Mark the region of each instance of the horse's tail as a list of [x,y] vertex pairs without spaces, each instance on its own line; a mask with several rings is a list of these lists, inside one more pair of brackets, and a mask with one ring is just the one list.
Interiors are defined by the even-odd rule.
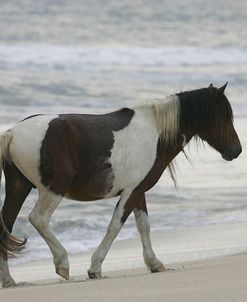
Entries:
[[[4,223],[2,210],[0,216],[0,257],[1,255],[4,259],[8,258],[12,258],[16,255],[15,254],[23,250],[26,240],[21,240],[15,237],[9,232]],[[9,146],[11,139],[12,135],[10,131],[8,131],[0,133],[0,182],[1,180],[2,171],[4,167],[5,161],[9,159]]]
[[9,146],[11,139],[12,135],[10,131],[7,131],[0,133],[0,181],[1,183],[1,178],[3,167],[4,169],[4,164],[6,159],[9,158]]
[[3,257],[4,259],[11,258],[15,258],[17,254],[21,252],[24,248],[26,243],[26,239],[22,240],[12,235],[11,234],[7,229],[4,223],[2,214],[0,214],[0,257]]

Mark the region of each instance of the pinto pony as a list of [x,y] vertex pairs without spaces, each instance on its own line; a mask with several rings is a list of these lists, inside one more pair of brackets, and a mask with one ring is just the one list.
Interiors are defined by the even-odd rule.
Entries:
[[88,274],[90,278],[100,278],[102,263],[112,243],[130,214],[133,210],[142,242],[144,260],[150,272],[158,272],[166,270],[161,261],[157,259],[151,245],[149,223],[145,197],[145,192],[152,188],[175,157],[194,136],[206,142],[220,153],[225,160],[234,160],[241,152],[241,144],[233,126],[233,116],[230,104],[224,93],[226,84],[219,89],[211,85],[207,88],[179,93],[157,102],[132,108],[125,108],[111,113],[99,115],[76,114],[44,115],[31,116],[20,122],[12,128],[0,134],[0,168],[4,171],[6,182],[6,194],[0,218],[0,281],[4,287],[16,285],[8,270],[7,260],[22,249],[25,243],[11,234],[13,225],[24,201],[32,188],[38,189],[39,198],[29,216],[30,221],[47,243],[53,256],[56,273],[69,280],[69,264],[66,251],[49,228],[50,219],[63,197],[80,201],[90,201],[120,196],[106,234],[99,246],[93,254]]

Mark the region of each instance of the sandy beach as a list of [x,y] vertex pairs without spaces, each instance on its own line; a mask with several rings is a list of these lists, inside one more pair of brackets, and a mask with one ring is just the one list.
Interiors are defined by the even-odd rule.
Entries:
[[109,273],[107,278],[101,280],[93,281],[84,280],[65,283],[49,283],[41,282],[34,285],[26,285],[21,287],[6,289],[0,291],[0,297],[1,301],[18,301],[22,302],[41,301],[95,301],[99,300],[103,302],[114,301],[151,301],[153,298],[156,301],[211,301],[239,301],[244,302],[247,298],[246,280],[247,274],[246,263],[247,259],[247,255],[238,255],[236,256],[229,256],[216,259],[194,262],[181,263],[174,265],[170,265],[167,272],[155,274],[148,274],[144,268]]
[[[91,252],[75,255],[70,255],[71,271],[71,280],[66,282],[56,276],[51,260],[20,264],[11,266],[11,272],[18,283],[17,287],[0,290],[0,301],[18,301],[22,302],[41,301],[94,301],[100,298],[100,301],[146,301],[153,299],[159,301],[246,301],[247,297],[246,281],[247,277],[247,269],[245,264],[247,260],[247,254],[243,254],[247,249],[246,224],[232,224],[234,225],[209,226],[192,230],[179,230],[175,232],[154,232],[153,239],[154,246],[159,258],[166,263],[167,272],[152,274],[147,271],[143,264],[139,239],[121,241],[114,244],[104,264],[104,278],[100,280],[87,280],[86,271],[89,265]],[[230,241],[228,246],[225,241],[228,236]],[[214,249],[209,250],[214,241]],[[233,235],[235,237],[234,246],[232,241]],[[191,258],[195,261],[185,261]],[[166,246],[171,247],[167,251]],[[185,241],[188,243],[186,248]]]

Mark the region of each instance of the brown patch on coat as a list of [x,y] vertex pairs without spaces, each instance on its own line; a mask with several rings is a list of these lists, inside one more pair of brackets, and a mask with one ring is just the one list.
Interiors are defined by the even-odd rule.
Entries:
[[111,191],[114,177],[109,159],[114,142],[114,138],[113,131],[118,131],[128,126],[134,114],[133,110],[124,107],[124,109],[111,113],[100,115],[72,114],[63,114],[49,123],[49,127],[43,140],[40,152],[41,159],[40,166],[40,174],[43,185],[55,193],[76,200],[96,200],[102,198],[106,194]]

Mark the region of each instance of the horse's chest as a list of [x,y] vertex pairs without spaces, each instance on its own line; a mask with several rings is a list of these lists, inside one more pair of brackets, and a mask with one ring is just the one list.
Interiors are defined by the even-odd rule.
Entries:
[[133,126],[118,132],[114,133],[114,143],[109,160],[111,167],[113,176],[112,181],[112,189],[105,197],[111,197],[117,194],[118,191],[131,190],[138,186],[139,184],[146,176],[152,168],[156,158],[158,135],[154,128],[138,129],[140,128]]

